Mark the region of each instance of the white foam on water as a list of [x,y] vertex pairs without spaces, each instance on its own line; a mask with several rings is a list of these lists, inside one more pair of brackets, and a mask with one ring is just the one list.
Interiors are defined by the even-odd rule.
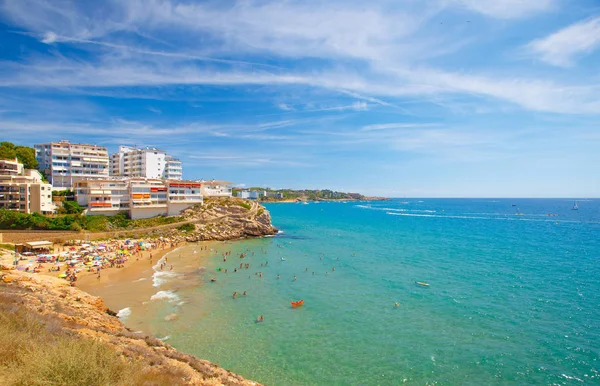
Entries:
[[162,338],[158,338],[158,340],[163,341],[165,341],[169,339],[170,337],[170,335],[168,335]]
[[[546,220],[530,218],[523,218],[523,216],[499,217],[487,217],[475,216],[453,215],[445,215],[425,214],[407,213],[403,213],[385,212],[389,215],[411,217],[441,218],[460,219],[471,219],[494,220],[507,221],[544,222],[577,223],[582,223],[579,221],[564,220],[548,219]],[[588,221],[587,224],[595,224],[598,222]]]
[[131,314],[131,309],[128,307],[127,307],[123,309],[119,310],[116,316],[120,319],[122,320],[126,320]]
[[153,286],[157,288],[168,281],[169,278],[174,278],[179,276],[178,274],[171,271],[156,271],[153,275]]
[[134,282],[138,282],[147,280],[149,278],[142,278],[138,279],[133,281]]
[[581,379],[573,376],[569,376],[563,373],[563,374],[560,375],[566,379],[573,380],[575,380],[581,382],[585,382]]
[[166,300],[170,302],[175,303],[180,301],[180,298],[172,291],[160,291],[150,297],[150,300],[154,301],[159,300]]

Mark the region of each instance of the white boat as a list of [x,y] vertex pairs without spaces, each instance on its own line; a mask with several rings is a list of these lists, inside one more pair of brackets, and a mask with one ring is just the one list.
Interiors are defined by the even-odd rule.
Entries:
[[576,202],[575,200],[573,207],[570,209],[574,210],[578,210],[577,200]]

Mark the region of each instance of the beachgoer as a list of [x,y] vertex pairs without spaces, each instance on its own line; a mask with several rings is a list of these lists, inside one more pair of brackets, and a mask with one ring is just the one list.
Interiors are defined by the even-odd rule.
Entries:
[[395,307],[399,307],[399,303],[397,301],[395,304]]
[[297,277],[295,275],[293,280],[296,281],[297,279]]
[[244,291],[242,295],[245,296],[246,296],[246,291]]
[[237,297],[237,292],[234,292],[233,295],[233,299],[236,299]]

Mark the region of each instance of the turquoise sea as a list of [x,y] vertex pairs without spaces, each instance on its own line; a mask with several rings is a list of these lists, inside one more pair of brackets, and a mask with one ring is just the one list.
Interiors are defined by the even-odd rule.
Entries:
[[[169,254],[174,271],[156,273],[153,279],[157,294],[142,307],[133,306],[123,312],[131,324],[158,335],[174,347],[209,360],[253,380],[270,385],[413,385],[552,384],[561,385],[600,384],[600,200],[578,200],[579,210],[571,210],[574,201],[559,199],[407,199],[382,202],[341,202],[267,205],[275,226],[283,231],[277,237],[227,243],[212,243],[211,258],[198,258],[202,244],[187,246]],[[289,302],[304,299],[304,307],[293,309]],[[265,316],[263,323],[254,323],[259,314]],[[221,253],[232,251],[225,263]],[[417,285],[416,281],[430,283],[429,287]],[[251,265],[239,270],[239,263]],[[233,300],[234,290],[241,294]]]

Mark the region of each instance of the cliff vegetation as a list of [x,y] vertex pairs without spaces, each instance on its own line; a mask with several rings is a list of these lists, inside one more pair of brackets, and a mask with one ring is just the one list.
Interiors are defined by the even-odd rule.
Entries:
[[179,352],[172,347],[151,336],[132,332],[125,327],[104,304],[101,299],[69,286],[65,281],[50,277],[33,275],[17,271],[1,271],[0,276],[0,385],[65,385],[69,386],[154,385],[257,385],[210,362]]

